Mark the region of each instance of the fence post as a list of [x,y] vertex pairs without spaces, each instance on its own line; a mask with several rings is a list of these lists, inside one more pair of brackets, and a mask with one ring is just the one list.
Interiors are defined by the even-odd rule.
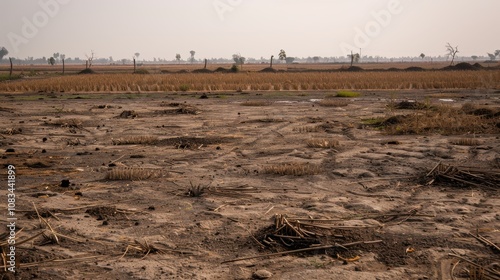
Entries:
[[63,68],[62,73],[64,76],[65,72],[65,60],[63,57],[62,62]]
[[10,68],[9,77],[13,76],[12,75],[13,70],[13,66],[12,57],[9,57],[10,64]]

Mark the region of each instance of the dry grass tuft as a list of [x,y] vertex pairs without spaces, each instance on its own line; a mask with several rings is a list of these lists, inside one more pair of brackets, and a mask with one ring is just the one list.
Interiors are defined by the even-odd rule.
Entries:
[[72,119],[57,119],[52,121],[46,122],[44,124],[57,126],[68,128],[82,128],[83,126],[83,121],[78,119]]
[[324,132],[324,129],[319,126],[300,126],[302,127],[297,127],[292,130],[301,133],[307,133],[320,132]]
[[349,105],[349,102],[345,100],[331,99],[324,99],[320,101],[319,100],[318,105],[326,107],[344,107]]
[[321,167],[315,164],[307,163],[301,163],[295,162],[297,163],[284,163],[269,165],[264,168],[264,172],[269,174],[286,175],[300,176],[311,175],[316,175],[321,173],[322,171]]
[[150,170],[142,168],[115,168],[107,172],[106,177],[107,180],[144,180],[156,177],[159,175],[157,170]]
[[449,106],[437,106],[432,109],[416,112],[412,114],[403,116],[397,116],[397,121],[393,116],[382,123],[385,127],[387,134],[425,134],[438,133],[442,135],[455,135],[481,133],[498,133],[500,128],[496,122],[495,118],[489,118],[478,115],[470,114],[461,109],[456,108]]
[[306,142],[308,147],[313,148],[323,148],[327,149],[331,148],[335,148],[339,146],[339,141],[334,139],[320,138],[314,138],[316,139],[311,139]]
[[116,139],[112,139],[112,144],[115,145],[132,145],[136,144],[151,145],[155,144],[158,142],[158,138],[156,136],[142,135],[136,135],[132,136],[129,136]]
[[264,100],[254,100],[250,101],[246,101],[241,103],[241,106],[269,106],[273,103],[272,102]]
[[454,145],[469,146],[477,146],[481,144],[481,143],[478,139],[472,138],[459,138],[461,139],[456,139],[450,140],[450,143]]

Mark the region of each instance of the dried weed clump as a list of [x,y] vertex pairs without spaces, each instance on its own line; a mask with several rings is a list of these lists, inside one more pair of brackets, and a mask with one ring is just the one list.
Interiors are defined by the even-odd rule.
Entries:
[[469,146],[477,146],[481,144],[481,143],[478,139],[472,138],[459,138],[461,139],[456,139],[450,140],[450,143],[454,145]]
[[457,108],[450,106],[446,106],[440,105],[428,110],[419,111],[412,114],[403,116],[391,117],[382,123],[385,127],[387,134],[426,134],[437,133],[443,135],[455,135],[481,133],[498,133],[500,130],[499,121],[494,117],[498,114],[489,110],[487,115],[484,109],[484,115],[479,114],[478,108],[472,112],[463,110],[463,108]]
[[322,171],[321,167],[315,164],[307,163],[302,163],[297,162],[293,163],[282,163],[270,165],[264,168],[264,172],[269,174],[286,175],[300,176],[311,175],[316,175],[321,173]]
[[306,142],[308,147],[313,148],[325,148],[323,149],[335,148],[339,146],[339,141],[334,139],[322,138],[317,138],[313,139],[310,139]]
[[112,144],[115,145],[132,145],[136,144],[147,145],[153,145],[157,143],[159,139],[155,136],[143,135],[135,135],[133,136],[128,136],[112,140]]
[[261,106],[269,106],[273,103],[272,102],[264,100],[253,100],[251,101],[246,101],[241,103],[241,106],[256,106],[254,107]]
[[322,127],[318,126],[299,126],[301,127],[297,127],[293,128],[293,131],[301,133],[309,133],[320,132],[324,132],[324,130]]
[[123,167],[125,168],[115,168],[107,172],[106,177],[107,180],[144,180],[156,177],[158,176],[158,171],[149,169],[139,168],[127,168]]
[[321,106],[328,107],[344,107],[349,105],[349,102],[345,100],[331,99],[324,99],[320,101],[317,103]]

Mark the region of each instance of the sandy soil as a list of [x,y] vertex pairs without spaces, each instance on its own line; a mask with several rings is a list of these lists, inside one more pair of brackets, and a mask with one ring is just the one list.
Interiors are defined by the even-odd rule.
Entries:
[[[411,135],[386,135],[362,121],[405,111],[392,112],[385,107],[389,102],[409,99],[460,106],[466,102],[495,107],[500,105],[500,94],[468,91],[443,92],[429,91],[384,92],[366,92],[343,107],[321,107],[317,103],[327,92],[287,93],[209,93],[206,99],[200,99],[201,93],[157,94],[32,94],[0,95],[2,186],[5,186],[7,165],[15,164],[17,177],[16,212],[19,241],[43,232],[44,234],[17,246],[18,279],[249,279],[271,275],[271,279],[452,279],[450,273],[457,260],[452,254],[487,264],[499,259],[499,254],[469,234],[479,234],[496,244],[500,244],[499,191],[434,182],[430,186],[425,175],[439,162],[457,166],[471,166],[494,170],[500,163],[500,135],[473,135],[480,143],[474,146],[452,145],[450,140],[473,136]],[[272,225],[277,214],[306,219],[330,219],[331,233],[325,237],[329,244],[382,240],[378,243],[351,246],[340,258],[359,256],[359,261],[344,262],[329,251],[267,257],[223,263],[230,260],[280,251],[284,248],[262,248],[259,238]],[[266,167],[282,163],[309,163],[320,168],[319,174],[302,176],[267,174]],[[340,145],[328,149],[307,147],[306,141],[316,138],[338,140]],[[1,188],[0,212],[6,213],[6,187]],[[58,239],[38,217],[34,207],[54,230]],[[462,261],[454,270],[458,280],[462,270],[465,266]],[[139,139],[147,143],[123,145],[128,141]],[[247,100],[255,101],[256,106],[241,106]],[[62,180],[69,180],[69,186],[61,186]],[[198,190],[205,190],[200,196],[194,196]],[[13,277],[2,272],[2,279]],[[127,118],[123,111],[133,111]]]

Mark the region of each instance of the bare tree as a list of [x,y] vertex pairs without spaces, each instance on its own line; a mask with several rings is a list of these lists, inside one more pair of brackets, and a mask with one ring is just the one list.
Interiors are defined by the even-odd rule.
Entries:
[[359,53],[353,54],[352,50],[350,55],[347,56],[350,57],[351,61],[351,62],[350,66],[352,67],[354,62],[358,63],[360,59],[360,55]]
[[89,55],[85,54],[85,55],[87,59],[86,63],[86,65],[87,63],[86,68],[91,68],[92,66],[93,61],[95,56],[95,54],[93,50],[91,50],[91,54]]
[[454,49],[449,42],[446,46],[447,50],[447,55],[452,57],[452,59],[450,65],[453,65],[456,54],[459,52],[458,47],[457,45]]

